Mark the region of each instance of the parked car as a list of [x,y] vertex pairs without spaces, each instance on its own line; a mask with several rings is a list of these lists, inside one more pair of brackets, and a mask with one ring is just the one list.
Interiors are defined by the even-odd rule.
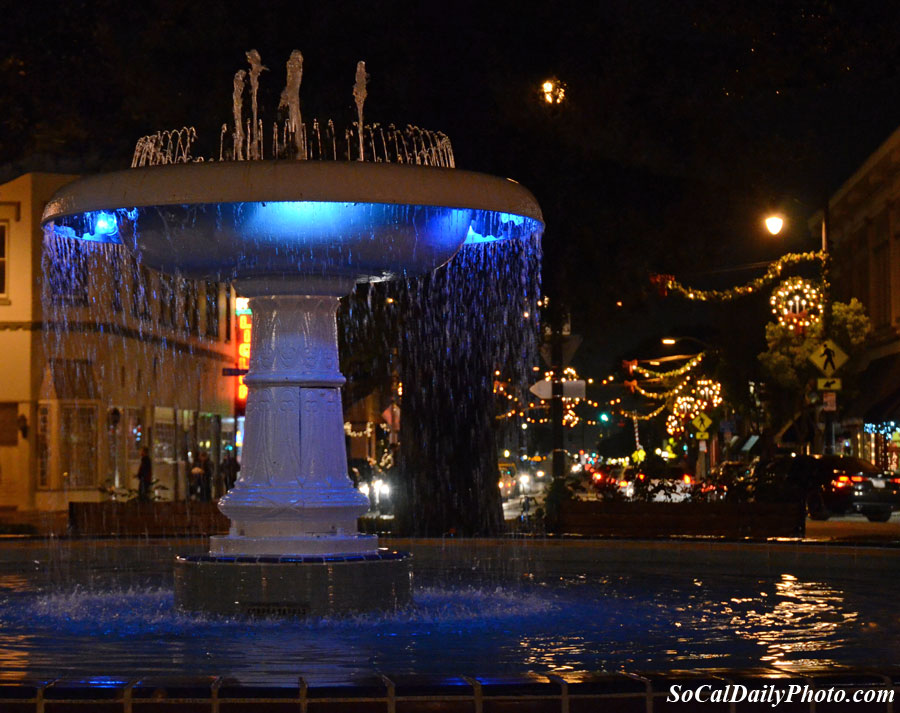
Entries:
[[754,472],[750,488],[753,499],[770,502],[799,499],[804,503],[809,517],[815,520],[826,520],[832,515],[859,513],[874,522],[887,522],[893,511],[900,509],[900,478],[883,472],[869,462],[849,456],[802,456],[782,456],[758,465]]
[[519,487],[518,470],[515,462],[504,460],[500,460],[498,464],[500,477],[499,484],[501,495],[501,499],[505,501],[512,497],[519,496]]
[[749,499],[749,491],[752,481],[753,467],[741,461],[722,461],[711,470],[709,477],[700,483],[702,496],[707,500],[745,501]]
[[623,486],[625,497],[629,499],[658,502],[678,502],[691,500],[695,486],[694,477],[688,472],[683,464],[667,465],[662,472],[653,474],[641,472],[637,472],[630,478],[626,478],[627,484]]

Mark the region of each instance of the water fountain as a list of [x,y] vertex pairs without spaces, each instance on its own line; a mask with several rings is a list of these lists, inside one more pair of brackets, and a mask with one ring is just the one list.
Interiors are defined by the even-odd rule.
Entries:
[[266,151],[255,95],[262,66],[258,53],[249,51],[252,116],[245,121],[243,103],[246,73],[235,75],[233,130],[223,127],[219,161],[192,159],[193,129],[161,133],[139,140],[132,169],[80,179],[59,191],[46,207],[42,221],[51,235],[125,244],[145,266],[195,279],[232,281],[238,293],[249,298],[254,318],[241,478],[219,505],[232,522],[229,535],[211,538],[209,554],[176,559],[176,599],[182,608],[227,613],[317,614],[396,607],[410,600],[410,556],[378,547],[377,536],[358,534],[356,521],[369,504],[347,476],[335,316],[338,300],[357,283],[426,273],[449,261],[463,244],[530,235],[541,230],[541,211],[533,196],[516,182],[456,169],[447,137],[410,127],[404,131],[362,123],[366,76],[364,63],[358,64],[353,92],[359,120],[341,137],[331,122],[306,126],[301,120],[298,96],[303,57],[296,51],[287,62],[288,82],[281,99],[288,118],[272,129],[271,160],[261,160]]

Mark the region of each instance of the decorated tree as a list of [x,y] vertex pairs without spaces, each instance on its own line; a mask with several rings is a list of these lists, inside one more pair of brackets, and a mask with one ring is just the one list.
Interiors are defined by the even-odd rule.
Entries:
[[767,395],[772,428],[785,429],[794,421],[801,441],[809,441],[814,404],[810,396],[815,390],[815,378],[822,375],[810,359],[826,338],[833,339],[851,358],[862,350],[871,327],[863,305],[854,297],[849,303],[835,302],[831,305],[831,321],[828,335],[823,334],[822,321],[817,319],[802,329],[797,329],[795,323],[783,320],[768,323],[766,327],[767,350],[759,354],[758,358],[768,378]]

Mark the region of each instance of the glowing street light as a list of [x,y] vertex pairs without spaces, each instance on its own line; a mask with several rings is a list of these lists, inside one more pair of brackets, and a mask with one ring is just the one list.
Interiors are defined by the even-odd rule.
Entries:
[[565,98],[565,92],[566,88],[564,83],[560,82],[557,78],[553,77],[544,81],[541,86],[541,89],[544,101],[548,104],[561,104]]
[[767,216],[764,221],[767,229],[771,235],[778,235],[781,231],[784,225],[784,220],[781,216],[775,215]]

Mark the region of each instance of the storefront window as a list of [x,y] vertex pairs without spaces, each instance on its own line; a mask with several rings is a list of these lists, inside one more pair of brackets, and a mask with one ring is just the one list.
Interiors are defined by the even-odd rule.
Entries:
[[70,488],[84,488],[96,485],[97,437],[97,411],[95,406],[65,405],[61,407],[60,438],[61,447],[60,451],[61,463],[65,485]]

